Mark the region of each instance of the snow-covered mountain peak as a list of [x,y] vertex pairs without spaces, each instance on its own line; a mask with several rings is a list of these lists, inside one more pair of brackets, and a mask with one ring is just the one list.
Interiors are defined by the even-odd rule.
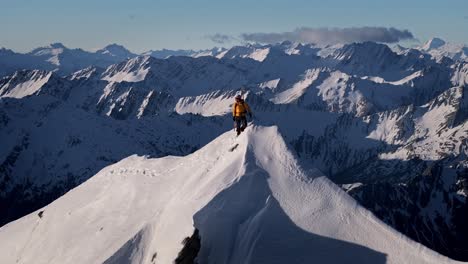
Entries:
[[405,52],[409,49],[398,44],[396,45],[395,45],[391,47],[392,51],[393,51],[398,54],[400,55],[405,53]]
[[151,62],[157,60],[148,54],[144,56],[139,56],[117,64],[111,65],[102,75],[102,79],[113,82],[120,82],[124,81],[129,82],[138,82],[144,80],[150,68]]
[[52,55],[56,55],[63,52],[63,51],[69,49],[66,47],[61,43],[52,43],[46,46],[37,48],[30,52],[30,54],[37,56]]
[[350,259],[360,263],[454,263],[448,259],[408,239],[390,228],[358,204],[317,170],[303,170],[275,127],[254,127],[249,128],[238,138],[233,138],[232,132],[225,133],[198,151],[185,157],[169,157],[154,159],[132,156],[102,170],[93,178],[69,192],[51,204],[19,220],[0,228],[0,252],[4,263],[65,263],[69,262],[82,263],[170,263],[175,260],[182,247],[181,241],[193,233],[194,228],[198,229],[201,242],[197,258],[199,263],[301,263],[306,262],[329,263],[343,263]]
[[47,47],[54,48],[66,49],[65,45],[61,43],[57,42],[55,43],[48,44],[50,45]]
[[124,46],[117,44],[114,43],[114,44],[107,45],[107,46],[99,50],[95,53],[109,55],[114,57],[127,58],[131,58],[137,56],[124,47]]
[[445,45],[447,43],[443,40],[435,37],[427,41],[421,48],[426,51],[430,51],[430,50],[439,48]]
[[0,55],[7,54],[12,54],[15,52],[10,49],[8,49],[4,47],[0,47]]
[[426,42],[422,47],[416,48],[419,50],[426,53],[430,54],[434,58],[439,61],[446,57],[447,57],[456,61],[468,61],[468,47],[463,44],[450,43],[438,38],[434,38]]
[[103,71],[103,69],[92,66],[86,68],[73,73],[70,75],[68,77],[69,80],[82,80],[80,79],[87,80],[91,80],[99,78]]
[[343,47],[336,50],[331,56],[339,60],[345,61],[351,59],[351,58],[362,59],[366,58],[382,62],[387,60],[389,56],[395,56],[396,54],[386,45],[373,42],[363,42],[361,43],[353,43],[344,45]]
[[32,54],[37,56],[41,56],[47,54],[49,54],[53,52],[57,53],[68,49],[66,46],[61,43],[57,42],[58,43],[52,43],[46,46],[37,48],[30,52]]

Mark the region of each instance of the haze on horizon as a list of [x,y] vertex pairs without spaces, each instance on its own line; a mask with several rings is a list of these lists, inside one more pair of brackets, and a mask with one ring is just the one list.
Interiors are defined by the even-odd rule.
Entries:
[[365,0],[348,1],[344,0],[316,1],[297,0],[285,1],[214,1],[204,0],[196,1],[171,0],[101,1],[97,2],[89,0],[67,2],[56,0],[35,1],[27,0],[8,1],[0,0],[1,7],[0,14],[0,46],[20,52],[27,52],[37,47],[60,42],[71,48],[81,48],[87,50],[96,50],[112,43],[119,43],[134,52],[139,53],[153,49],[204,49],[216,46],[227,47],[246,42],[275,42],[285,40],[304,42],[322,42],[326,43],[369,40],[391,43],[403,42],[409,45],[415,45],[434,37],[440,37],[452,43],[468,43],[468,34],[466,34],[468,1],[460,0],[452,0],[442,1],[430,0],[418,3],[400,0],[390,2]]

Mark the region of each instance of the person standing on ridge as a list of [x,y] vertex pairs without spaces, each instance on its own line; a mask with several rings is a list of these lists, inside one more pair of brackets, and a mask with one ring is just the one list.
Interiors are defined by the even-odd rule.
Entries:
[[235,122],[235,126],[237,134],[238,136],[247,126],[247,119],[246,115],[248,114],[250,119],[251,117],[252,119],[252,113],[250,108],[248,104],[242,99],[241,95],[237,95],[235,98],[235,102],[233,105],[232,111],[233,115],[233,119]]

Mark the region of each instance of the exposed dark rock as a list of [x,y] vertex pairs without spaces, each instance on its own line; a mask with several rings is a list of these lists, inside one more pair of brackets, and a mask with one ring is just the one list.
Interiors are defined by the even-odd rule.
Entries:
[[196,258],[201,247],[201,238],[200,238],[198,229],[195,229],[195,230],[192,236],[190,237],[185,238],[182,242],[184,246],[180,252],[179,252],[178,256],[175,261],[176,264],[192,264],[197,263]]

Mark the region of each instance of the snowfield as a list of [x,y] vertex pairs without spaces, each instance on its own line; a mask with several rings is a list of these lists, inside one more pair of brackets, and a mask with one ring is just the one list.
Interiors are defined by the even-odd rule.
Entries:
[[172,263],[182,248],[182,240],[198,229],[201,237],[201,247],[197,259],[201,263],[345,263],[351,261],[357,263],[455,263],[400,234],[379,220],[316,170],[304,170],[286,145],[277,127],[252,126],[237,139],[231,131],[225,133],[198,151],[184,157],[169,156],[156,159],[132,156],[105,168],[89,180],[47,206],[5,226],[0,229],[0,263]]

